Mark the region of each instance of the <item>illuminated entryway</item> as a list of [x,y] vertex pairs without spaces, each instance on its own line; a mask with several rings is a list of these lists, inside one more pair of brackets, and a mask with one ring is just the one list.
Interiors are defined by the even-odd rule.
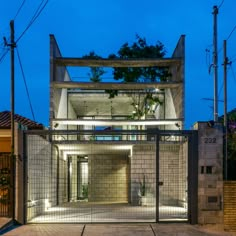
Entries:
[[[121,138],[117,141],[94,141],[81,141],[77,138],[82,134],[77,131],[43,131],[45,133],[26,131],[27,151],[27,175],[28,183],[27,187],[26,222],[31,223],[54,222],[68,222],[72,223],[91,222],[140,222],[173,221],[192,221],[190,215],[195,218],[196,206],[193,204],[197,195],[191,188],[196,182],[197,173],[193,171],[193,154],[194,132],[188,132],[161,132],[156,130],[151,132],[129,132],[119,131],[103,133],[106,137],[119,134]],[[96,135],[97,131],[90,135]]]

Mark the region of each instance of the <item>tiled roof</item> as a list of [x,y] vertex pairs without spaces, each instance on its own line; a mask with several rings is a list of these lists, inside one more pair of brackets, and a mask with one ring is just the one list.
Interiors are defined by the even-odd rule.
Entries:
[[[31,130],[34,129],[43,129],[43,125],[39,123],[33,121],[29,119],[24,117],[17,114],[15,114],[14,117],[15,122],[16,122],[26,127]],[[11,112],[9,111],[2,111],[4,112],[0,112],[0,129],[10,129],[11,127]]]

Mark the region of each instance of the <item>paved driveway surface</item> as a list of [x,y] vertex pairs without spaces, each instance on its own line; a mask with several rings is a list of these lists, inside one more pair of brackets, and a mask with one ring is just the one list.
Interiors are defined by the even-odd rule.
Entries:
[[24,225],[13,229],[1,235],[12,236],[77,236],[109,236],[107,235],[116,236],[180,236],[236,236],[236,233],[226,232],[223,231],[221,226],[194,226],[182,223],[178,224],[167,223],[165,224],[85,224],[34,224]]

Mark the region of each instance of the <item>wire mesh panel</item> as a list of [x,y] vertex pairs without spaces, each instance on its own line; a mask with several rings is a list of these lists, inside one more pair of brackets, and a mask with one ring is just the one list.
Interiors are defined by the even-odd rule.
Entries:
[[10,211],[11,210],[10,206],[12,205],[11,202],[11,183],[10,185],[11,177],[11,157],[10,153],[1,153],[0,156],[0,216],[3,217],[9,217],[11,216]]
[[159,220],[169,220],[173,221],[178,220],[188,220],[188,140],[187,136],[180,136],[171,134],[171,135],[160,136],[159,149]]
[[[153,222],[166,220],[171,221],[187,220],[191,209],[197,210],[193,208],[187,204],[195,198],[188,196],[190,183],[192,178],[188,178],[189,169],[190,165],[192,174],[194,165],[189,163],[189,146],[189,136],[176,131],[172,134],[165,131],[156,131],[151,133],[144,132],[127,132],[119,131],[114,134],[108,131],[88,133],[84,139],[85,134],[80,131],[60,131],[28,132],[26,136],[27,146],[27,212],[27,222],[41,223],[46,222],[80,223],[93,222]],[[95,137],[107,136],[105,140]],[[112,138],[119,136],[119,140]]]
[[[156,146],[155,141],[147,141],[147,135],[138,134],[138,136],[132,133],[132,137],[135,141],[130,140],[130,134],[119,135],[121,140],[115,142],[114,139],[83,141],[74,139],[82,137],[82,133],[74,134],[69,137],[66,131],[60,134],[53,134],[53,132],[43,135],[39,134],[27,134],[27,170],[28,179],[27,202],[27,222],[39,223],[46,222],[66,222],[70,223],[91,222],[156,222]],[[110,134],[105,134],[107,138]]]
[[54,157],[52,154],[51,144],[48,140],[48,136],[30,135],[27,138],[27,155],[28,159],[27,162],[28,166],[27,171],[28,176],[27,201],[27,221],[30,221],[40,216],[46,212],[50,205],[55,205],[56,201],[55,196],[55,182]]

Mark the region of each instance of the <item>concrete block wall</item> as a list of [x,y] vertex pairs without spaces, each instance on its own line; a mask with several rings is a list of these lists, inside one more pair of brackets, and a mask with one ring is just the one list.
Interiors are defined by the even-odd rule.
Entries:
[[198,130],[198,141],[199,145],[198,149],[199,155],[198,170],[199,168],[198,179],[198,223],[202,224],[215,223],[223,223],[223,211],[222,207],[223,189],[223,130],[221,124],[212,124],[205,122],[200,122],[195,124],[194,128]]
[[30,135],[27,137],[28,145],[27,155],[28,159],[28,185],[27,208],[27,216],[28,220],[40,214],[46,210],[50,203],[50,197],[52,187],[51,184],[51,144],[46,140],[39,136],[34,135]]
[[133,151],[132,155],[130,159],[130,164],[131,186],[131,197],[130,201],[132,205],[140,205],[141,203],[141,184],[143,184],[144,178],[145,176],[145,197],[147,197],[146,204],[154,206],[156,203],[156,145],[154,144],[143,144],[138,145],[138,144],[133,146]]
[[166,143],[161,143],[160,146],[159,163],[160,167],[159,172],[159,181],[163,184],[159,186],[159,193],[160,205],[164,205],[183,206],[186,205],[187,197],[187,192],[186,194],[187,188],[187,155],[185,151],[187,144],[174,143],[170,144]]
[[[187,142],[179,144],[179,143],[170,144],[160,143],[159,150],[159,181],[161,184],[159,187],[159,200],[161,205],[186,206],[187,198],[187,192],[186,194],[187,186]],[[156,205],[156,144],[142,144],[140,145],[134,145],[133,150],[133,154],[131,158],[131,204],[136,205],[140,204],[140,184],[143,180],[143,176],[145,175],[146,189],[146,194],[149,199],[149,205]]]
[[178,203],[178,193],[179,179],[178,181],[179,175],[179,170],[178,166],[179,158],[179,145],[164,144],[160,144],[160,156],[159,163],[160,167],[159,180],[162,184],[159,188],[160,197],[159,195],[160,203],[162,205],[172,205],[176,206]]
[[128,178],[129,174],[128,161],[128,157],[124,155],[120,155],[108,154],[101,155],[97,154],[98,155],[89,155],[88,158],[89,177],[88,194],[88,202],[128,202]]

